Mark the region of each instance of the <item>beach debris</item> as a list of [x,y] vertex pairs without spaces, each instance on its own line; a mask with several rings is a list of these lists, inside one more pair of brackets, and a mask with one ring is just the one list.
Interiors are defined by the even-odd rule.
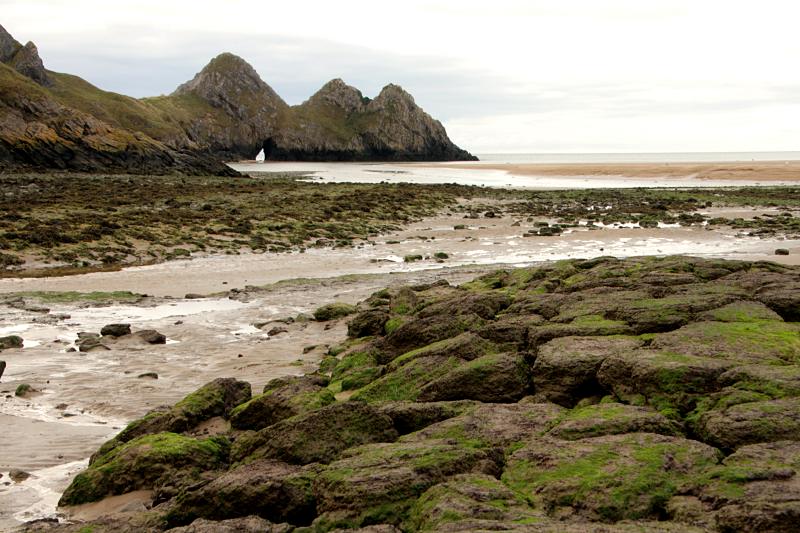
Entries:
[[15,396],[20,397],[27,397],[28,394],[35,392],[38,392],[32,386],[26,383],[22,383],[16,388],[15,392]]
[[31,477],[31,474],[27,472],[20,469],[11,469],[9,472],[9,476],[15,483],[19,483]]
[[130,324],[118,323],[120,324],[108,324],[102,328],[100,334],[103,336],[111,336],[118,337],[131,334],[131,329]]
[[15,335],[0,337],[0,350],[6,349],[19,348],[23,348],[23,341],[22,337]]
[[167,339],[166,336],[153,329],[144,330],[138,331],[133,335],[143,341],[152,344],[165,344]]
[[139,374],[136,378],[143,379],[158,379],[159,377],[157,373],[155,372],[144,372],[146,373]]

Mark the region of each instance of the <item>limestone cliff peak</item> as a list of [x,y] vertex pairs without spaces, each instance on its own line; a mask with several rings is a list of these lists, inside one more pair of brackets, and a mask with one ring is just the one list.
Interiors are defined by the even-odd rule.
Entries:
[[5,63],[10,61],[22,46],[12,35],[8,33],[2,25],[0,25],[0,61]]
[[214,106],[222,108],[232,115],[242,119],[251,117],[253,112],[273,112],[278,109],[288,107],[269,85],[263,81],[255,70],[247,61],[231,53],[222,53],[213,59],[191,80],[179,86],[173,94],[177,96],[188,94],[194,94],[205,100]]
[[363,110],[368,99],[366,99],[358,89],[347,84],[339,78],[335,78],[324,85],[313,95],[309,99],[305,105],[324,105],[337,107],[349,114],[355,112]]

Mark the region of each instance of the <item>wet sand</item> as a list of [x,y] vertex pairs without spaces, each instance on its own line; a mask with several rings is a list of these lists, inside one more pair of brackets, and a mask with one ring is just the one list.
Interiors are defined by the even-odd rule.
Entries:
[[[81,275],[45,278],[0,279],[0,293],[23,291],[112,291],[125,290],[157,296],[183,297],[187,293],[209,294],[301,278],[330,278],[345,275],[378,275],[474,265],[504,264],[521,266],[543,261],[613,255],[620,257],[675,254],[772,260],[793,264],[800,259],[796,251],[788,256],[774,256],[775,248],[797,248],[799,242],[741,236],[737,231],[716,228],[669,226],[647,229],[624,225],[590,229],[586,227],[570,229],[557,237],[532,237],[526,234],[538,220],[552,220],[544,218],[529,221],[522,217],[465,219],[462,214],[443,214],[410,225],[401,231],[357,244],[355,248],[309,249],[303,253],[215,255],[140,267],[130,267],[117,272],[100,272]],[[450,258],[440,263],[432,259],[409,263],[402,261],[406,255],[432,256],[437,252],[446,252]],[[775,211],[762,209],[736,209],[736,216],[752,216]],[[714,210],[715,216],[725,216],[726,210]],[[465,229],[453,229],[459,225],[466,225]]]
[[743,163],[720,162],[716,163],[622,163],[606,164],[584,163],[511,163],[477,162],[430,164],[419,165],[428,168],[439,168],[504,171],[511,175],[522,176],[585,176],[641,178],[689,178],[714,181],[785,182],[800,181],[800,161],[760,161]]

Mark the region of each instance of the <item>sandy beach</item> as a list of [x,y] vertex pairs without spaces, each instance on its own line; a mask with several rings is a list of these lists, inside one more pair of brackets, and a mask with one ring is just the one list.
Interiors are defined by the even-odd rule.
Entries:
[[510,175],[523,176],[609,176],[635,178],[691,178],[705,180],[721,180],[771,182],[800,181],[800,161],[752,161],[754,162],[682,163],[622,163],[606,164],[584,163],[497,163],[493,162],[425,164],[419,166],[439,168],[505,171]]

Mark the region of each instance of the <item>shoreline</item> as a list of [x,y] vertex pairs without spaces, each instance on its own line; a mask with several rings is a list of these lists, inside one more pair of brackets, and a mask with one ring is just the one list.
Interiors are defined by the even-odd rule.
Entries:
[[414,167],[503,171],[511,175],[564,177],[587,176],[639,178],[693,178],[703,180],[760,181],[772,182],[783,181],[800,181],[800,161],[787,161],[719,162],[642,163],[532,163],[460,162],[409,164]]

